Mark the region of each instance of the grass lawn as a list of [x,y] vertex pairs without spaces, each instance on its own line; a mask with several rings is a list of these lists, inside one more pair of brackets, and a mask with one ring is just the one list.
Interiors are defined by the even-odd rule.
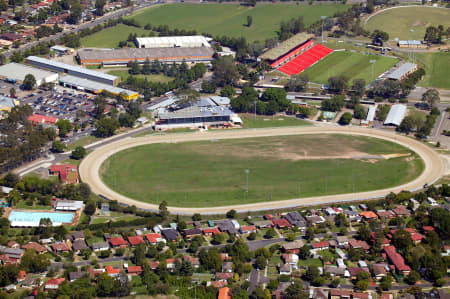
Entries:
[[423,40],[426,28],[433,25],[435,26],[442,25],[446,28],[450,25],[449,11],[446,9],[427,7],[402,7],[388,10],[371,17],[364,27],[367,30],[372,31],[376,29],[379,29],[389,33],[389,38],[392,40],[396,38],[403,39],[411,39],[410,29],[414,29],[413,39],[419,40]]
[[77,160],[69,158],[68,158],[64,160],[59,162],[59,164],[65,164],[76,165],[78,166],[81,162],[81,160]]
[[424,80],[421,81],[417,84],[426,87],[433,87],[437,88],[450,89],[450,52],[442,52],[438,53],[414,53],[418,59],[419,64],[424,65],[426,73]]
[[257,115],[256,117],[252,114],[241,114],[239,115],[243,122],[243,128],[262,128],[275,127],[296,126],[300,126],[311,125],[310,123],[304,120],[293,117],[277,116],[274,117]]
[[94,136],[90,135],[81,138],[69,144],[67,147],[70,150],[72,150],[79,146],[85,146],[100,140],[102,140],[102,138],[98,138]]
[[[120,41],[128,40],[127,39],[130,33],[135,33],[139,36],[146,35],[151,31],[140,28],[138,28],[122,24],[118,24],[118,25],[111,27],[105,29],[101,31],[91,35],[81,38],[81,47],[94,47],[117,48]],[[134,43],[129,43],[130,45],[133,44],[134,46]]]
[[[174,80],[175,79],[161,74],[144,75],[140,74],[141,75],[136,75],[133,77],[142,78],[147,78],[148,81],[166,83]],[[130,74],[129,74],[127,69],[123,69],[125,70],[113,70],[108,72],[108,74],[114,75],[120,77],[122,81],[126,80]]]
[[[250,41],[260,40],[262,41],[268,38],[275,37],[282,21],[286,21],[295,17],[303,16],[305,25],[307,26],[319,20],[321,16],[331,16],[340,11],[345,11],[349,6],[341,4],[321,5],[266,4],[257,3],[256,7],[249,7],[232,4],[170,4],[154,7],[139,11],[129,18],[134,18],[137,22],[143,26],[150,22],[153,26],[163,24],[169,25],[170,29],[195,29],[199,34],[204,33],[208,33],[214,35],[224,35],[232,37],[244,37]],[[246,26],[247,20],[247,16],[252,16],[253,22],[250,28]]]
[[[410,161],[405,157],[377,160],[373,163],[363,160],[351,158],[357,156],[394,153],[410,153],[406,148],[383,140],[365,137],[334,135],[301,135],[242,139],[146,145],[128,149],[114,155],[104,162],[101,169],[101,175],[105,183],[114,190],[137,200],[154,203],[159,203],[164,200],[170,205],[192,207],[226,205],[295,198],[300,197],[367,191],[394,186],[410,181],[423,171],[423,162],[417,158]],[[245,192],[246,178],[245,169],[249,169],[249,193]]]
[[25,200],[24,200],[17,203],[14,208],[19,209],[36,210],[50,210],[51,208],[51,206],[41,205],[35,204],[32,206],[27,205]]
[[311,258],[309,259],[303,260],[299,260],[298,265],[301,267],[307,267],[311,266],[322,267],[322,261],[319,259],[315,259]]
[[339,52],[334,52],[309,68],[302,73],[308,75],[309,81],[326,84],[329,77],[340,75],[346,75],[350,80],[350,84],[353,79],[365,79],[366,83],[372,82],[371,77],[372,68],[369,60],[376,60],[374,67],[374,78],[376,78],[382,73],[394,66],[400,60],[393,58],[374,55],[366,55],[361,53],[346,51],[337,51]]

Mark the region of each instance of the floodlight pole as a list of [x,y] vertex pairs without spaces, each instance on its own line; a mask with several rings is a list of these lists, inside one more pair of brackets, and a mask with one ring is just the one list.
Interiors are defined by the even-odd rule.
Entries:
[[249,169],[245,169],[246,177],[246,193],[248,193],[248,187],[249,187],[248,183],[248,179]]
[[[415,63],[414,50],[412,46],[413,45],[409,45],[411,46],[410,50],[411,48],[411,57],[413,61],[413,63]],[[414,30],[412,29],[410,30],[411,36],[411,43],[413,40],[413,36]]]
[[324,42],[323,35],[323,27],[324,19],[326,19],[326,16],[321,16],[322,22],[322,27],[321,34],[322,44]]

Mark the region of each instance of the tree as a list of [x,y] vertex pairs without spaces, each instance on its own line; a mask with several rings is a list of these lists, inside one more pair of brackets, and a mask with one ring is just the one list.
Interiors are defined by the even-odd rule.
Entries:
[[86,202],[84,211],[87,215],[91,216],[95,213],[96,209],[96,205],[94,201],[90,200]]
[[270,239],[276,237],[276,230],[275,232],[274,228],[269,228],[271,229],[267,230],[264,236],[264,238]]
[[31,74],[27,74],[24,79],[23,82],[23,89],[26,90],[32,90],[34,89],[36,85],[36,81],[35,77]]
[[303,91],[306,89],[309,79],[307,75],[303,74],[299,74],[299,75],[292,77],[291,78],[288,82],[286,86],[287,90],[290,91],[298,92]]
[[440,98],[439,91],[435,89],[428,89],[422,96],[422,100],[423,102],[428,104],[430,108],[430,109],[434,107],[435,104],[440,102]]
[[82,8],[80,3],[75,1],[73,2],[72,3],[70,9],[70,15],[66,18],[66,22],[67,22],[70,24],[76,24],[81,20],[82,16]]
[[354,79],[351,88],[356,95],[361,96],[364,94],[365,90],[366,83],[364,79]]
[[202,83],[201,87],[201,91],[204,93],[208,93],[212,94],[216,92],[217,87],[215,83],[216,82],[209,82],[205,80]]
[[347,89],[348,87],[348,78],[344,76],[333,76],[335,77],[330,77],[328,80],[328,90],[335,93],[340,93]]
[[237,213],[236,210],[232,209],[234,210],[231,210],[226,213],[226,217],[232,219],[236,218],[237,217]]
[[416,282],[420,280],[421,277],[419,273],[418,272],[413,270],[409,274],[405,279],[405,280],[408,284],[412,285],[416,284]]
[[247,27],[251,27],[253,19],[252,20],[252,16],[248,15],[250,16],[247,16]]
[[232,86],[226,85],[228,86],[225,86],[221,89],[220,96],[227,97],[232,97],[234,96],[236,92],[233,86]]
[[359,280],[361,281],[357,281],[356,286],[357,289],[361,291],[363,291],[367,290],[367,289],[369,285],[369,281],[367,280]]
[[51,151],[56,153],[60,153],[64,152],[64,151],[66,147],[61,141],[60,141],[57,140],[52,143]]
[[267,265],[267,259],[263,256],[258,256],[256,259],[255,264],[257,268],[261,270],[265,269],[265,268]]
[[65,119],[58,119],[56,123],[56,125],[58,128],[60,137],[65,137],[71,130],[72,132],[73,127],[70,121]]
[[411,116],[406,116],[399,125],[398,130],[403,133],[408,134],[413,130],[415,126],[414,127],[414,122]]
[[106,1],[104,0],[96,0],[95,3],[95,14],[98,16],[102,16],[104,13],[104,6],[106,3]]
[[224,86],[228,85],[233,86],[239,78],[239,73],[233,57],[231,56],[223,56],[213,61],[214,70],[213,71],[214,76],[214,80],[218,86]]
[[168,205],[166,201],[162,201],[159,206],[159,212],[160,216],[164,219],[167,219],[168,215],[169,217]]
[[308,266],[308,267],[304,275],[304,277],[306,280],[311,282],[320,276],[320,274],[319,269],[315,266]]
[[402,229],[399,229],[393,234],[392,239],[392,245],[394,245],[397,249],[405,254],[407,253],[409,249],[413,246],[413,242],[411,238],[411,234],[406,231]]
[[345,98],[343,95],[339,95],[337,96],[333,96],[332,98],[323,100],[321,103],[321,106],[322,110],[327,111],[336,112],[341,111],[345,104]]
[[361,225],[358,231],[358,235],[361,240],[365,241],[369,241],[371,237],[371,232],[367,224],[362,224],[364,225]]
[[347,112],[343,113],[343,114],[339,120],[339,124],[343,125],[347,125],[351,123],[352,119],[352,114],[350,112]]
[[103,118],[96,121],[95,126],[96,129],[94,134],[98,137],[109,137],[113,135],[114,135],[115,131],[120,127],[120,124],[117,119],[107,118]]
[[424,37],[424,41],[428,43],[435,44],[440,44],[442,39],[442,32],[437,28],[433,26],[430,26],[426,28],[426,32]]
[[387,275],[381,279],[380,284],[380,286],[384,292],[385,291],[390,290],[392,287],[393,277],[389,274]]
[[360,104],[356,105],[355,105],[354,109],[354,113],[353,116],[357,119],[363,119],[365,118],[367,113],[364,107]]
[[35,273],[39,273],[44,271],[50,266],[50,262],[47,256],[38,254],[35,250],[29,249],[25,251],[25,252],[21,259],[21,267],[27,272]]
[[295,280],[293,284],[289,285],[290,286],[286,289],[286,293],[284,298],[289,299],[308,299],[309,297],[309,293],[306,292],[303,288],[303,284],[301,280]]

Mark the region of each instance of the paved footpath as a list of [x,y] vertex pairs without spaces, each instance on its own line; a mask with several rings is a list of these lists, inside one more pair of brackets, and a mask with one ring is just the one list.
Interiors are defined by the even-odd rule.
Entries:
[[360,127],[349,127],[333,126],[319,127],[293,127],[258,129],[249,129],[214,131],[203,132],[188,134],[169,134],[157,136],[148,136],[133,138],[125,138],[99,147],[87,156],[80,165],[79,170],[82,181],[90,185],[92,191],[105,197],[129,205],[134,205],[139,208],[149,210],[158,210],[158,205],[138,201],[118,193],[107,187],[101,179],[99,172],[102,163],[112,155],[128,148],[142,145],[160,143],[173,143],[191,141],[205,141],[217,139],[226,139],[260,137],[281,136],[312,134],[345,134],[374,137],[397,143],[415,152],[424,160],[425,168],[421,175],[412,181],[399,186],[384,189],[365,192],[301,198],[279,201],[273,201],[239,205],[222,206],[199,208],[175,207],[168,207],[171,213],[188,215],[196,213],[207,214],[222,214],[232,209],[242,212],[270,210],[291,207],[363,200],[383,197],[392,192],[396,193],[406,190],[412,191],[421,189],[424,184],[431,184],[438,180],[446,171],[446,165],[439,154],[430,147],[412,138],[397,134],[393,132]]

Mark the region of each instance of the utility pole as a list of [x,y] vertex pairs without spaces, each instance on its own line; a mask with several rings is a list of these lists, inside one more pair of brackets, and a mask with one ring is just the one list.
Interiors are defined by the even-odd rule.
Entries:
[[248,193],[248,187],[249,189],[248,180],[249,169],[245,169],[246,177],[246,193]]

